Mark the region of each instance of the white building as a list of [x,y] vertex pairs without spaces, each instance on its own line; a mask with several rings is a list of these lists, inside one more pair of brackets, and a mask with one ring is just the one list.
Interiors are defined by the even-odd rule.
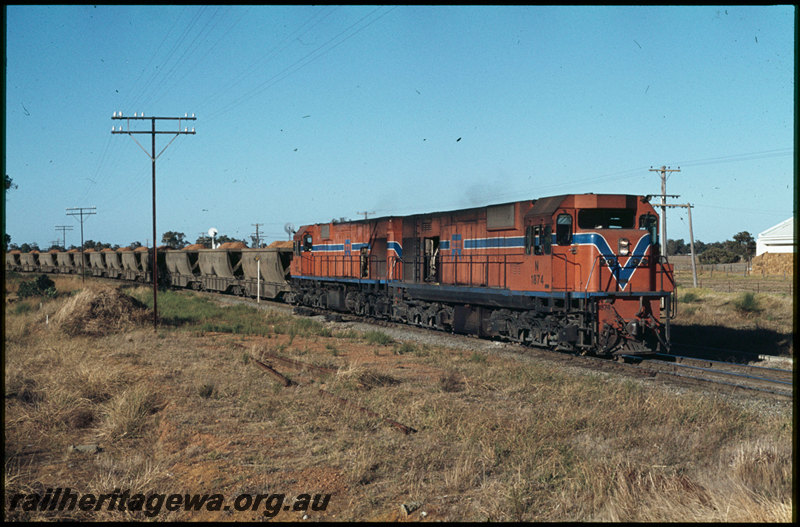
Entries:
[[794,218],[792,217],[758,234],[756,242],[756,256],[766,253],[789,253],[796,252],[797,245],[794,236]]

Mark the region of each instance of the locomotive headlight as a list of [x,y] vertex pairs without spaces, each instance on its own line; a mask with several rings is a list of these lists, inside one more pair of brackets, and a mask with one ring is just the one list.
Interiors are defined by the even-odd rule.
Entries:
[[630,243],[628,239],[624,238],[620,238],[618,244],[618,254],[622,256],[627,256],[629,253],[629,247]]

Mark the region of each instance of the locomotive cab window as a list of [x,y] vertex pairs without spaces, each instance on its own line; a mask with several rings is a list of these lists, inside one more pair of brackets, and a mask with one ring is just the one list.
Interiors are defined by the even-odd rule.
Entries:
[[584,209],[578,212],[578,225],[580,229],[634,229],[635,210],[629,209]]
[[572,217],[568,214],[560,214],[557,216],[556,235],[556,245],[570,245],[572,242]]
[[528,255],[532,254],[533,242],[533,226],[527,226],[525,234],[525,254]]
[[552,238],[552,230],[550,225],[543,226],[541,237],[541,246],[543,254],[547,255],[551,254]]
[[652,244],[658,244],[658,217],[652,214],[647,214],[639,216],[639,229],[648,230],[650,234]]
[[310,234],[306,234],[303,239],[303,250],[306,251],[311,251],[313,247],[312,240],[312,235]]
[[533,226],[529,226],[530,237],[529,242],[531,245],[530,250],[526,253],[531,255],[531,250],[534,255],[542,255],[542,238],[541,234],[542,230],[542,226],[538,225]]

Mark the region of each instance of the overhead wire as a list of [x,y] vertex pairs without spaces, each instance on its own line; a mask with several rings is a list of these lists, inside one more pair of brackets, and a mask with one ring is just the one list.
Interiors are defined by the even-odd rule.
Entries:
[[285,50],[291,42],[293,42],[305,33],[301,33],[307,25],[311,24],[306,32],[316,27],[336,10],[335,7],[326,13],[324,10],[316,13],[304,22],[266,53],[262,55],[241,71],[237,77],[230,82],[211,94],[199,104],[202,108],[208,100],[217,100],[222,96],[232,90],[242,82],[246,77],[254,72],[259,71],[259,67],[270,62],[278,53]]
[[354,23],[307,54],[235,100],[215,112],[211,112],[207,120],[210,121],[227,112],[237,106],[261,93],[287,77],[323,56],[368,27],[375,22],[396,8],[394,7],[351,33],[335,44],[325,49],[329,44],[348,32],[382,8],[378,7]]

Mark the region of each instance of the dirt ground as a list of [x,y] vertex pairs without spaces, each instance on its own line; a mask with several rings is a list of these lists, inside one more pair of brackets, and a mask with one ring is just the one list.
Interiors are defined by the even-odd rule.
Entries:
[[[260,334],[209,331],[208,320],[152,329],[145,323],[96,335],[67,335],[50,323],[73,296],[41,301],[18,301],[5,307],[5,515],[12,520],[148,520],[146,513],[114,510],[64,511],[10,509],[9,499],[67,487],[86,493],[138,492],[144,494],[222,494],[229,510],[160,510],[154,520],[265,521],[265,507],[239,512],[230,506],[239,495],[286,495],[275,521],[789,521],[792,509],[792,404],[777,402],[740,405],[715,394],[672,389],[494,352],[503,346],[485,340],[445,347],[436,340],[404,340],[399,333],[289,315],[283,310],[256,311],[228,305],[213,311],[218,323],[256,319]],[[313,510],[300,496],[331,496],[324,510]],[[164,309],[176,298],[164,294]],[[406,434],[396,423],[415,430]],[[269,374],[260,363],[281,374]]]

